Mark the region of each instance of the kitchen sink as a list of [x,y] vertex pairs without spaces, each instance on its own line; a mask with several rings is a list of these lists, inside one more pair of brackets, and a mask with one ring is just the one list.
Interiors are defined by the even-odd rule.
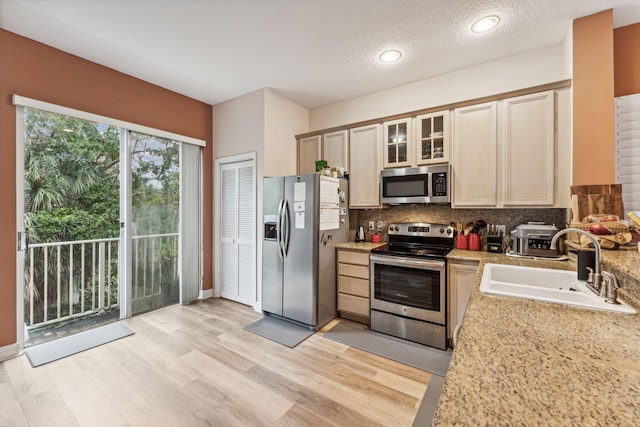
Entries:
[[533,300],[597,310],[616,312],[626,314],[637,314],[636,310],[621,301],[620,304],[610,304],[605,302],[604,298],[597,295],[587,288],[586,283],[578,280],[576,271],[494,264],[485,264],[480,286],[481,292],[492,295]]

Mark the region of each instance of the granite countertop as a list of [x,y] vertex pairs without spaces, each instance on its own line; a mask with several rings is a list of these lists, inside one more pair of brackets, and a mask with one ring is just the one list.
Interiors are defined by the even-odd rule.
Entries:
[[[436,426],[463,425],[575,425],[585,426],[616,425],[638,425],[640,413],[640,315],[625,315],[593,311],[553,304],[485,295],[478,290],[484,264],[491,262],[563,269],[576,269],[573,261],[530,260],[483,252],[454,250],[448,257],[452,260],[478,260],[479,269],[433,422]],[[640,287],[636,280],[640,256],[636,251],[603,251],[603,266],[614,274],[632,290]]]
[[335,247],[338,249],[344,249],[356,251],[369,252],[373,249],[382,246],[388,242],[371,243],[373,242],[360,242],[348,241],[348,242],[336,244]]

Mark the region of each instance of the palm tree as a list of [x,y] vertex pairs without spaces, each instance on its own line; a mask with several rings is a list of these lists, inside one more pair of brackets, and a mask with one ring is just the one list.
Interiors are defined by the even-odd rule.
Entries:
[[[117,237],[119,230],[119,129],[108,126],[37,110],[28,109],[25,113],[25,226],[32,243],[57,242],[73,240],[88,240],[107,237]],[[38,298],[37,305],[43,305],[42,295],[45,274],[49,280],[48,294],[50,303],[57,298],[55,286],[57,273],[54,267],[46,271],[42,262],[44,255],[41,249],[33,268],[34,295]],[[64,251],[60,254],[63,267],[62,280],[66,283],[69,275],[75,273],[65,270],[69,263],[69,253]],[[30,269],[28,264],[25,271],[25,296],[30,294]],[[47,257],[50,266],[56,266],[58,253],[50,250]],[[65,286],[61,296],[63,301],[68,300],[68,290]],[[74,253],[74,263],[79,262],[79,253]],[[88,280],[89,271],[85,277],[77,280]]]

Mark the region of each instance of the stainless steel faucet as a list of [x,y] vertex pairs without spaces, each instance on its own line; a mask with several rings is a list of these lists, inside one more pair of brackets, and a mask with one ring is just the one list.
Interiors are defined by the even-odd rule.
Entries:
[[588,232],[574,228],[569,228],[558,231],[551,240],[550,248],[555,250],[558,238],[563,235],[570,232],[575,232],[583,235],[590,239],[595,249],[595,270],[589,269],[589,277],[586,284],[591,291],[604,298],[606,303],[616,304],[620,304],[617,300],[617,289],[620,287],[614,275],[605,271],[601,271],[601,247],[597,239]]
[[602,284],[601,289],[600,296],[604,297],[606,303],[615,304],[621,304],[617,299],[617,291],[620,286],[617,281],[614,275],[606,271],[602,271],[602,275],[604,280]]

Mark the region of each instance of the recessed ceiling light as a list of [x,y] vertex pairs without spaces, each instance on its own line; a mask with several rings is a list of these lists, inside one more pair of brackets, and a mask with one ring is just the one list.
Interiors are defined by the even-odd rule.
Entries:
[[480,19],[473,23],[471,30],[476,33],[486,32],[494,28],[498,25],[500,21],[499,17],[495,15],[490,15],[492,16],[487,16]]
[[400,51],[396,50],[390,50],[383,52],[379,57],[381,62],[385,63],[389,63],[398,61],[402,55]]

